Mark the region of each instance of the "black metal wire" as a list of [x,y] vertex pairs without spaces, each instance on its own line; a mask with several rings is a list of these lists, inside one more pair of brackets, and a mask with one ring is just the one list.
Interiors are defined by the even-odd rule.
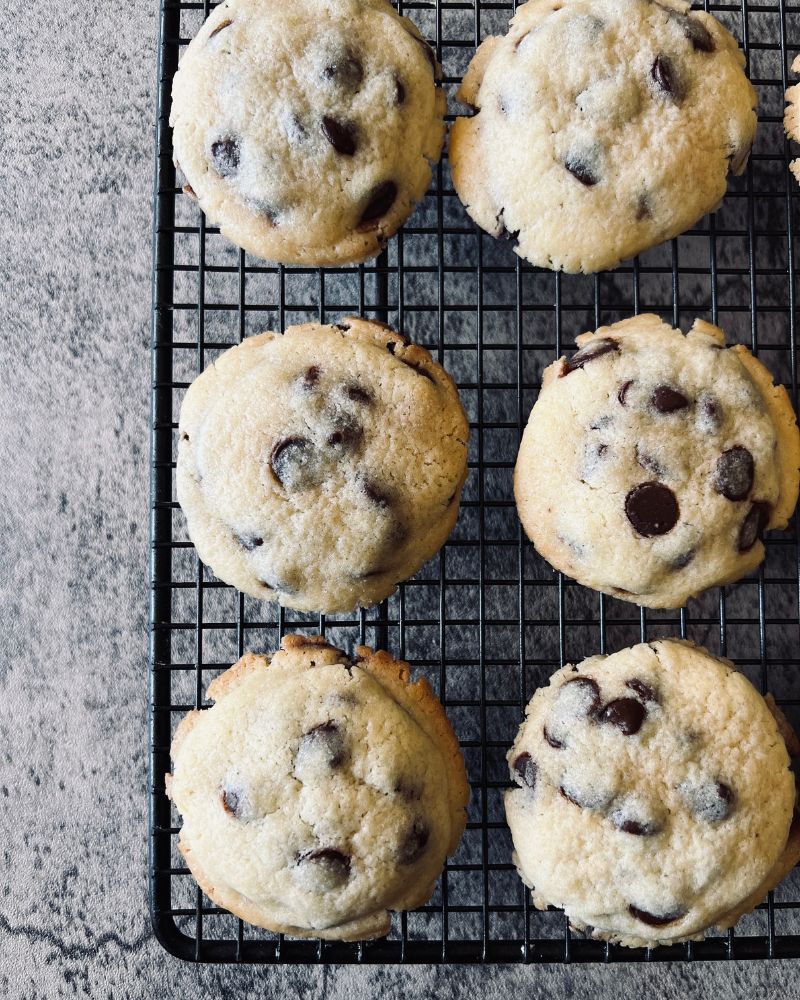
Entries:
[[[800,714],[800,701],[793,679],[800,664],[800,559],[797,517],[791,531],[768,540],[765,565],[747,581],[705,596],[679,612],[647,612],[586,590],[549,569],[528,543],[517,520],[510,486],[515,452],[544,367],[572,345],[577,333],[637,312],[652,311],[685,328],[696,314],[719,324],[766,357],[797,403],[795,249],[798,190],[787,169],[791,153],[780,122],[792,53],[800,46],[800,6],[783,3],[704,3],[742,40],[761,99],[760,136],[744,178],[733,181],[722,209],[685,235],[608,274],[589,278],[537,271],[473,227],[454,195],[445,156],[425,202],[377,260],[361,266],[320,269],[270,265],[229,247],[178,187],[167,120],[170,88],[180,53],[214,3],[161,0],[154,210],[152,380],[150,657],[150,897],[154,933],[171,954],[202,962],[559,962],[800,957],[800,884],[793,876],[735,931],[673,948],[626,949],[574,936],[560,911],[536,912],[512,865],[500,797],[508,782],[503,759],[533,689],[563,663],[664,634],[693,638],[735,661],[762,690],[772,689],[789,716]],[[273,651],[286,631],[322,631],[341,646],[368,642],[405,658],[436,687],[461,739],[474,791],[464,840],[428,906],[396,917],[388,939],[359,943],[298,941],[250,927],[214,905],[196,888],[176,849],[179,821],[163,792],[171,735],[184,712],[205,704],[207,684],[247,649]],[[457,378],[471,423],[470,473],[455,534],[435,560],[382,606],[347,616],[308,616],[254,601],[213,578],[193,554],[173,491],[179,402],[192,379],[222,351],[262,328],[280,329],[308,317],[328,321],[351,311],[386,320],[429,347]],[[487,34],[502,33],[517,4],[459,0],[403,0],[396,5],[415,20],[438,51],[450,98],[474,46]]]

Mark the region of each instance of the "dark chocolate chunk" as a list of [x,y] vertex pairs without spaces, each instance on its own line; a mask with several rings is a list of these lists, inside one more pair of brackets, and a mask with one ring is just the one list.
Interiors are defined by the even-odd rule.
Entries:
[[629,389],[634,384],[634,380],[628,380],[619,387],[617,397],[619,402],[622,406],[626,406],[626,397]]
[[599,714],[599,722],[615,725],[625,736],[634,735],[639,731],[646,716],[646,710],[639,700],[631,698],[621,698],[610,701]]
[[240,147],[239,140],[234,137],[226,137],[215,141],[211,145],[211,162],[216,172],[223,177],[233,176],[237,173],[240,161]]
[[690,15],[687,15],[681,19],[681,25],[685,35],[690,42],[695,50],[706,53],[710,53],[714,51],[715,47],[713,39],[710,33],[707,29],[701,22]]
[[717,780],[705,784],[695,785],[685,784],[680,787],[680,792],[687,806],[695,816],[707,823],[717,823],[727,818],[733,810],[735,802],[735,794],[729,785]]
[[537,766],[529,753],[523,752],[513,761],[513,768],[521,778],[524,785],[532,789],[535,787],[537,775]]
[[565,363],[561,373],[561,378],[572,372],[582,368],[588,363],[606,354],[619,351],[619,344],[614,340],[607,337],[591,342],[579,350],[569,359]]
[[564,749],[565,744],[551,735],[548,731],[546,724],[543,728],[543,737],[550,746],[556,749]]
[[370,195],[368,202],[361,215],[358,228],[373,228],[369,223],[375,223],[389,211],[396,200],[398,192],[397,185],[392,181],[386,181],[377,186]]
[[628,494],[625,500],[625,511],[629,521],[637,532],[644,537],[648,537],[666,534],[677,524],[679,517],[679,507],[674,494],[669,488],[658,482],[647,482],[634,487]]
[[263,537],[252,535],[244,535],[240,533],[235,534],[236,539],[242,547],[248,551],[252,551],[257,548],[263,545]]
[[349,856],[343,852],[333,848],[321,848],[305,851],[297,856],[297,864],[301,866],[313,865],[318,869],[319,889],[326,890],[336,888],[344,884],[350,876],[351,860]]
[[596,681],[590,677],[582,676],[576,676],[566,681],[562,687],[562,691],[572,685],[580,685],[586,700],[586,715],[591,718],[596,715],[602,704],[599,687]]
[[318,483],[318,474],[315,445],[309,439],[297,436],[280,439],[272,449],[270,463],[274,476],[286,489],[295,490],[308,488]]
[[422,795],[422,789],[417,785],[404,778],[400,778],[395,785],[395,793],[408,802],[421,800]]
[[625,686],[632,691],[645,703],[651,702],[658,703],[658,697],[654,689],[639,678],[631,678],[625,682]]
[[242,806],[242,797],[239,791],[227,788],[223,788],[221,795],[221,799],[223,808],[227,814],[235,818],[239,818]]
[[615,811],[611,813],[610,818],[615,827],[622,832],[638,836],[650,836],[659,832],[661,828],[659,824],[638,820],[628,816],[621,811]]
[[659,54],[654,61],[651,70],[651,77],[658,90],[675,101],[680,99],[678,80],[673,63],[667,56]]
[[319,380],[320,374],[320,370],[318,366],[310,366],[305,372],[302,377],[302,384],[303,388],[310,389],[316,386]]
[[344,384],[343,389],[344,394],[352,401],[368,405],[372,403],[374,398],[370,391],[354,381],[350,382]]
[[628,909],[632,916],[644,923],[650,926],[664,926],[680,919],[685,915],[684,911],[675,911],[665,914],[657,915],[630,904]]
[[771,507],[769,503],[761,501],[756,501],[751,506],[741,526],[738,539],[738,548],[741,553],[750,549],[762,535],[770,519]]
[[324,78],[333,82],[341,88],[351,92],[357,92],[363,80],[364,73],[362,63],[350,52],[345,50],[323,68],[323,74]]
[[336,427],[326,439],[326,444],[330,447],[350,450],[354,448],[359,444],[363,437],[363,427],[353,420],[349,420],[342,418],[338,423]]
[[408,865],[413,864],[421,858],[425,851],[430,835],[430,830],[427,824],[419,819],[415,819],[401,840],[398,850],[400,864]]
[[709,393],[703,392],[698,398],[698,410],[697,415],[698,425],[701,430],[706,433],[712,433],[718,429],[722,423],[723,415],[721,405],[717,399]]
[[754,477],[754,462],[752,454],[746,448],[737,445],[723,452],[716,464],[714,475],[714,489],[727,499],[733,501],[740,501],[746,499],[752,489]]
[[391,505],[391,499],[389,494],[371,480],[363,477],[360,481],[360,488],[362,493],[377,507],[388,509]]
[[659,385],[654,390],[651,397],[651,404],[656,411],[660,413],[671,413],[688,407],[689,403],[688,399],[681,393],[667,385]]
[[339,768],[344,763],[348,756],[343,735],[339,726],[334,721],[328,721],[312,728],[302,737],[298,750],[298,757],[302,756],[307,760],[313,757],[314,761],[319,764],[334,769]]
[[349,122],[341,122],[329,116],[323,116],[321,123],[321,130],[328,141],[340,155],[352,156],[355,152],[357,147],[357,135],[355,126]]
[[650,201],[646,193],[640,193],[636,202],[635,217],[636,221],[643,221],[644,219],[651,218],[652,212]]
[[647,452],[646,453],[638,443],[635,448],[635,455],[637,463],[644,469],[656,477],[663,477],[666,471],[656,458]]
[[395,102],[397,105],[401,105],[405,102],[406,94],[406,89],[399,77],[395,77]]
[[583,185],[589,187],[596,185],[600,179],[599,174],[595,166],[586,159],[575,153],[570,153],[564,161],[564,168]]
[[679,571],[689,565],[694,559],[696,555],[696,549],[691,549],[674,558],[670,564],[670,568],[675,571]]

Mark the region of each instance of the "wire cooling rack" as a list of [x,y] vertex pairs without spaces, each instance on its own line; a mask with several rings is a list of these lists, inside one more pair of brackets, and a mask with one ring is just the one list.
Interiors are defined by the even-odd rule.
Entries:
[[[722,208],[687,234],[610,273],[587,277],[538,272],[472,225],[454,194],[445,157],[424,202],[376,263],[320,269],[270,266],[235,249],[207,223],[176,180],[168,122],[170,86],[180,53],[214,5],[162,0],[159,44],[152,354],[152,547],[150,665],[150,890],[154,932],[169,952],[189,960],[223,962],[559,962],[800,956],[800,880],[795,873],[733,932],[670,948],[630,950],[572,935],[561,911],[536,912],[513,868],[501,797],[509,781],[504,757],[535,687],[564,663],[668,634],[690,638],[732,658],[763,691],[769,689],[797,722],[797,670],[800,665],[799,572],[797,529],[769,539],[765,564],[752,578],[706,595],[681,612],[650,612],[586,590],[551,570],[524,538],[513,504],[512,471],[518,443],[545,366],[573,345],[576,333],[646,310],[685,328],[698,316],[713,321],[757,352],[797,398],[794,270],[799,192],[788,172],[789,150],[782,131],[783,96],[791,57],[800,46],[800,6],[769,2],[706,4],[741,40],[760,99],[759,137],[745,175],[733,181]],[[176,849],[179,819],[163,792],[171,735],[186,710],[206,704],[207,684],[246,650],[274,651],[284,632],[320,631],[345,649],[357,642],[388,648],[434,684],[462,742],[473,790],[467,830],[429,905],[395,917],[388,938],[360,944],[295,940],[253,928],[211,904],[195,885]],[[223,351],[249,334],[312,319],[331,321],[352,312],[383,319],[428,347],[456,378],[471,421],[470,471],[457,527],[444,550],[387,603],[348,617],[308,616],[252,600],[221,584],[198,562],[173,492],[178,412],[187,384]],[[399,4],[436,46],[453,112],[456,85],[480,39],[505,31],[512,3],[424,1]]]

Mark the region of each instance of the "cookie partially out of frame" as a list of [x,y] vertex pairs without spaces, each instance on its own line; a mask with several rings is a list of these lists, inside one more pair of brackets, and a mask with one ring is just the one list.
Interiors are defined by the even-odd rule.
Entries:
[[517,253],[535,265],[572,272],[602,270],[687,230],[722,201],[729,173],[740,174],[745,167],[756,131],[756,94],[744,72],[744,58],[734,38],[714,17],[677,0],[531,0],[516,11],[506,37],[487,37],[475,55],[457,96],[475,109],[475,116],[457,118],[452,131],[449,153],[455,189],[474,221],[489,234],[513,239]]
[[728,928],[762,901],[800,859],[800,822],[795,812],[795,778],[788,765],[800,748],[795,735],[771,699],[766,701],[733,665],[690,643],[662,639],[561,669],[533,697],[508,760],[515,789],[506,793],[506,811],[514,842],[514,860],[538,907],[563,906],[573,927],[599,938],[631,946],[653,946],[700,938],[708,927]]
[[441,547],[455,523],[467,470],[468,425],[454,382],[429,353],[381,323],[348,316],[335,325],[312,323],[251,337],[224,353],[192,383],[180,412],[176,492],[200,558],[224,581],[255,597],[302,610],[333,612],[374,604],[388,596]]
[[553,566],[587,586],[637,604],[657,608],[677,608],[708,588],[734,582],[758,566],[764,558],[763,531],[785,528],[796,506],[800,476],[800,437],[789,397],[783,386],[775,386],[767,369],[741,344],[725,350],[723,331],[698,319],[686,336],[653,315],[641,315],[578,337],[579,351],[570,358],[561,358],[544,371],[542,389],[525,429],[515,468],[515,490],[519,516],[535,547]]
[[285,636],[281,650],[269,658],[249,653],[208,687],[214,707],[190,713],[178,727],[172,745],[173,771],[167,778],[167,791],[183,818],[179,847],[199,885],[210,899],[250,923],[295,936],[343,940],[369,939],[389,932],[391,910],[407,910],[427,902],[447,856],[456,850],[465,825],[469,789],[459,745],[440,704],[425,679],[411,683],[407,665],[384,653],[359,646],[352,660],[319,636]]
[[398,15],[386,0],[227,0],[215,9],[188,47],[174,80],[171,116],[175,159],[205,214],[234,243],[255,255],[280,262],[321,265],[360,261],[378,254],[425,194],[443,143],[446,99],[437,81],[441,71],[431,50],[411,21]]
[[[800,83],[787,88],[785,96],[787,103],[784,116],[784,127],[787,135],[796,142],[800,142]],[[800,159],[795,159],[790,164],[790,169],[797,180],[800,181]],[[796,56],[791,66],[791,72],[795,74],[800,73],[800,56]]]

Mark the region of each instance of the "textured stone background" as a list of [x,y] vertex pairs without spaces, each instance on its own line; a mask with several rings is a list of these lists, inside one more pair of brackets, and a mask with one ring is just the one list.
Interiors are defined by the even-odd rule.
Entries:
[[507,996],[510,992],[541,997],[796,997],[800,983],[797,963],[632,967],[399,969],[305,968],[275,970],[190,967],[167,956],[151,936],[147,911],[146,856],[146,621],[150,231],[155,30],[154,3],[75,0],[44,4],[11,0],[0,40],[2,179],[0,197],[3,231],[0,336],[3,372],[0,429],[0,504],[4,525],[0,562],[0,747],[0,837],[3,853],[3,903],[0,909],[0,996],[11,998],[78,997],[308,997]]

